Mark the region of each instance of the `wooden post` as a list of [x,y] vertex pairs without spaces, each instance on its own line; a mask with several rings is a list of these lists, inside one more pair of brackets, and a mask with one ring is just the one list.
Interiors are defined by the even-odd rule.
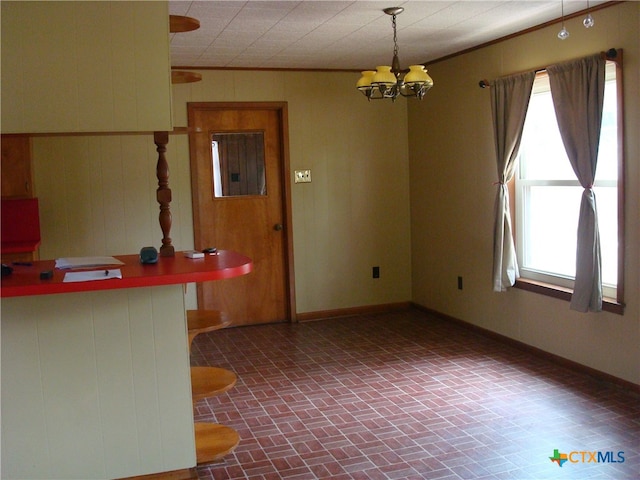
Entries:
[[175,251],[170,237],[170,233],[172,222],[172,217],[170,209],[171,195],[171,189],[168,187],[169,171],[168,163],[165,156],[169,139],[169,133],[165,131],[163,132],[154,132],[154,142],[157,147],[158,156],[158,160],[156,168],[156,174],[158,179],[157,200],[160,206],[159,221],[163,236],[162,241],[162,245],[159,252],[160,256],[167,257],[175,256]]

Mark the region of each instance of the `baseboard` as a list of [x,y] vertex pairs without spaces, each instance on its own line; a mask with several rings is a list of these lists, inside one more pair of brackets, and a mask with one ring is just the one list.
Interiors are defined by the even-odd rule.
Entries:
[[355,307],[340,309],[320,311],[300,313],[296,314],[296,321],[301,322],[343,317],[372,314],[389,313],[411,310],[412,306],[412,302],[400,302],[396,303]]
[[586,374],[600,381],[603,381],[640,395],[640,385],[634,383],[590,367],[543,350],[525,343],[459,319],[428,308],[418,304],[412,303],[412,307],[444,320],[451,322],[482,335],[527,352],[579,373]]

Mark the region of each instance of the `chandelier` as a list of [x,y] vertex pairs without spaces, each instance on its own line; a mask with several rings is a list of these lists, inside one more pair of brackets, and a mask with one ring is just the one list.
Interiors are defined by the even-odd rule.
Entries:
[[433,85],[433,81],[427,73],[424,65],[411,65],[408,70],[401,70],[398,55],[398,49],[396,27],[396,16],[405,10],[401,7],[390,7],[383,10],[385,14],[392,16],[394,52],[391,66],[377,66],[375,71],[363,71],[355,87],[364,94],[370,100],[390,98],[394,102],[398,96],[422,98]]

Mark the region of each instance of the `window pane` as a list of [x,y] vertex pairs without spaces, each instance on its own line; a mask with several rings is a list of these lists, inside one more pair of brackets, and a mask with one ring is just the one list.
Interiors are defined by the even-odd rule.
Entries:
[[576,238],[578,214],[582,191],[582,187],[561,187],[531,186],[526,188],[525,194],[524,245],[523,267],[543,272],[554,273],[571,277],[575,276]]
[[[524,226],[523,231],[524,255],[522,255],[522,267],[536,271],[570,277],[575,277],[575,267],[578,215],[583,189],[579,187],[564,187],[530,186],[525,189],[524,199]],[[602,280],[604,284],[615,286],[617,282],[617,253],[618,244],[617,233],[617,188],[607,187],[594,188],[596,196],[602,260]]]
[[600,142],[598,156],[598,163],[596,173],[596,179],[601,180],[616,180],[618,176],[617,127],[617,104],[616,85],[615,81],[608,81],[605,86],[605,92],[603,108],[603,117],[602,121]]
[[548,91],[532,95],[527,113],[521,148],[521,168],[520,172],[521,178],[528,179],[553,180],[575,180],[576,177],[565,151],[558,128],[550,91]]
[[[528,108],[521,146],[521,164],[520,177],[526,179],[553,180],[572,180],[576,178],[565,151],[561,136],[557,124],[551,93],[548,86],[548,78],[543,77],[536,79],[533,93]],[[603,109],[603,115],[596,178],[600,180],[616,180],[618,175],[617,130],[617,97],[615,76],[610,80],[606,82]],[[615,66],[612,73],[609,66],[607,72],[608,77],[615,74]]]
[[602,265],[602,283],[613,286],[617,285],[618,251],[618,213],[617,188],[601,188],[595,187],[594,191],[596,195],[599,229],[601,245]]
[[215,197],[221,197],[251,195],[266,195],[265,160],[264,151],[264,132],[235,132],[231,133],[213,133],[211,142],[212,150],[213,192]]

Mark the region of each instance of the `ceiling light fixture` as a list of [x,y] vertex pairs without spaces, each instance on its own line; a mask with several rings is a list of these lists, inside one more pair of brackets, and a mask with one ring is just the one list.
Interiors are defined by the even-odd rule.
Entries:
[[370,100],[390,98],[394,102],[398,96],[422,98],[433,85],[433,81],[427,73],[424,65],[411,65],[408,70],[401,70],[398,55],[398,51],[396,27],[396,16],[405,10],[401,7],[390,7],[383,10],[385,14],[392,16],[394,52],[391,66],[378,66],[376,71],[362,71],[362,77],[357,81],[356,88],[364,94]]
[[558,34],[557,35],[560,40],[566,40],[570,35],[564,24],[564,0],[561,0],[562,16],[562,28]]
[[589,0],[587,0],[587,14],[585,18],[583,20],[583,24],[585,28],[590,28],[594,26],[595,22],[590,12]]

